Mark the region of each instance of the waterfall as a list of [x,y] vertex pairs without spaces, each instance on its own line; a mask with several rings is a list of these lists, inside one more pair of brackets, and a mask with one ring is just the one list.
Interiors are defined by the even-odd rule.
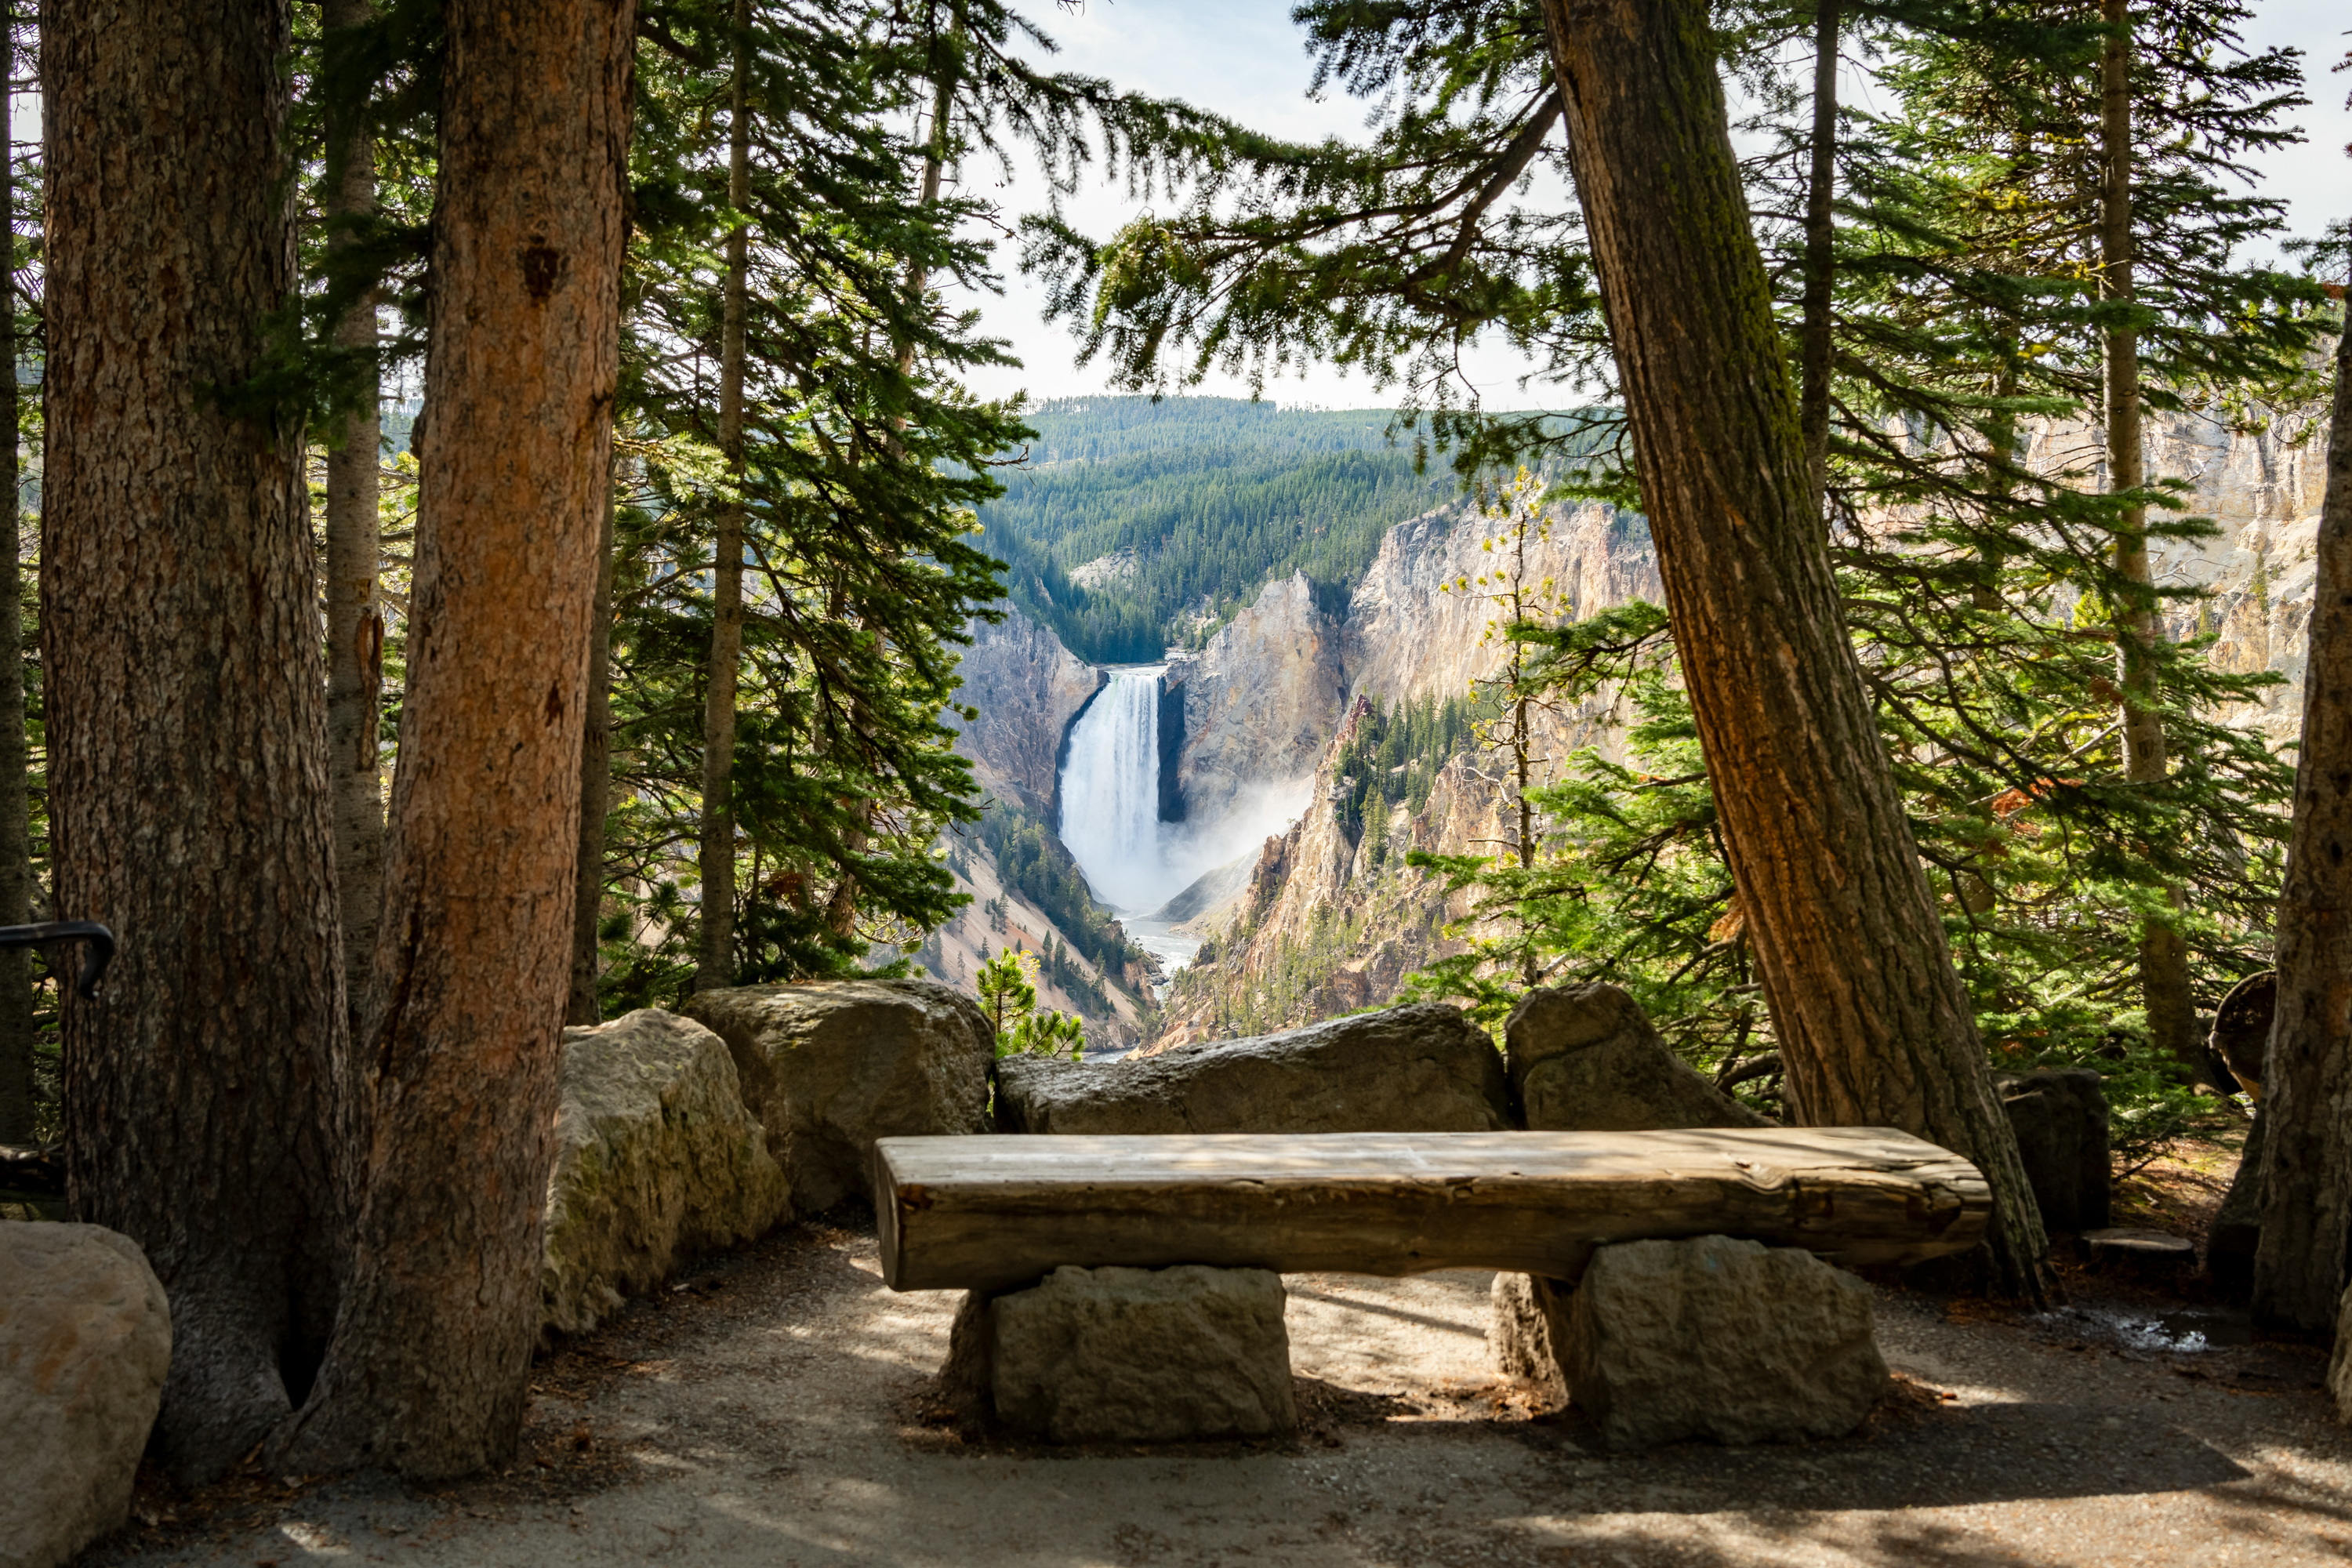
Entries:
[[1254,784],[1217,822],[1160,820],[1160,698],[1165,665],[1108,668],[1109,680],[1074,724],[1059,780],[1059,835],[1098,899],[1121,915],[1127,932],[1173,971],[1191,960],[1200,942],[1154,915],[1203,874],[1254,852],[1269,834],[1284,832],[1303,813],[1310,796],[1312,777]]
[[1164,665],[1110,669],[1108,681],[1074,726],[1060,782],[1060,836],[1101,900],[1122,912],[1147,913],[1173,894],[1159,816],[1159,700]]

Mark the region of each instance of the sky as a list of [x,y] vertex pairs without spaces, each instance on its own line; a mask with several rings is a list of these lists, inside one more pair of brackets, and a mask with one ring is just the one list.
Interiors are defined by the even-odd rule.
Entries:
[[[1023,9],[1062,47],[1052,64],[1149,94],[1181,99],[1275,133],[1303,138],[1360,132],[1366,107],[1334,89],[1320,101],[1307,99],[1312,71],[1286,0],[1087,0],[1073,9],[1051,0],[1022,0]],[[2352,16],[2341,0],[2254,0],[2247,43],[2302,48],[2312,105],[2296,117],[2310,139],[2264,161],[2264,187],[2289,205],[2288,235],[2315,236],[2332,218],[2352,216],[2352,113],[2344,107],[2352,72],[2330,76],[2326,68],[2352,47]],[[998,251],[1003,294],[975,298],[987,333],[1008,341],[1024,368],[974,375],[974,390],[992,397],[1024,389],[1034,398],[1100,393],[1108,384],[1101,366],[1076,367],[1068,330],[1041,321],[1042,292],[1017,273],[1017,247],[1008,243]],[[1390,405],[1396,392],[1376,392],[1366,377],[1316,366],[1302,378],[1269,383],[1265,395],[1279,403],[1342,407]],[[1468,367],[1488,408],[1546,406],[1560,399],[1538,382],[1524,392],[1516,384],[1528,367],[1499,346],[1475,353]],[[1106,235],[1147,206],[1092,178],[1064,208],[1084,233]],[[994,163],[976,161],[965,169],[965,193],[994,200],[1013,214],[1044,205],[1044,184],[1024,168],[1006,185]],[[1849,100],[1870,107],[1873,85],[1861,68],[1849,65],[1840,91]],[[1197,391],[1245,396],[1246,385],[1218,376]]]

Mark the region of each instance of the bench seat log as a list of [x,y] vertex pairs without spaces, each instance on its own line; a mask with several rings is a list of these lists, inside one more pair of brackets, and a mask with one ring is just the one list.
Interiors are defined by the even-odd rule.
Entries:
[[876,1195],[885,1281],[896,1290],[1003,1289],[1036,1280],[1059,1267],[1199,1265],[1397,1276],[1475,1267],[1574,1279],[1600,1244],[1718,1234],[1802,1247],[1845,1264],[1905,1264],[1966,1250],[1981,1239],[1991,1212],[1989,1189],[1976,1167],[1950,1152],[1890,1128],[1835,1128],[1604,1132],[948,1136],[882,1138],[876,1147]]

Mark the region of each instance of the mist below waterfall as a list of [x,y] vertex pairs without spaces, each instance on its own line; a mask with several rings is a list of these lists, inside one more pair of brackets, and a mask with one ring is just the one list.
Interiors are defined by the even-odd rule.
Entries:
[[[1097,897],[1130,922],[1150,916],[1196,879],[1286,829],[1305,811],[1312,787],[1312,778],[1274,781],[1244,795],[1234,808],[1215,823],[1169,823],[1160,820],[1160,720],[1162,665],[1110,668],[1109,682],[1083,711],[1073,729],[1059,780],[1060,837],[1087,876]],[[1146,932],[1136,933],[1157,952]]]

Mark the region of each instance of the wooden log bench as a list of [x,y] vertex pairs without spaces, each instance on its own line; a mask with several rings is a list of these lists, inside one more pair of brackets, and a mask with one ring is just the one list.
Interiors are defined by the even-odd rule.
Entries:
[[[1530,1354],[1555,1378],[1572,1355],[1583,1357],[1579,1405],[1595,1412],[1612,1447],[1697,1435],[1746,1442],[1835,1435],[1860,1422],[1887,1378],[1869,1330],[1868,1288],[1789,1248],[1848,1264],[1907,1264],[1974,1247],[1990,1218],[1990,1191],[1973,1165],[1943,1149],[1887,1129],[1257,1135],[898,1137],[877,1142],[875,1184],[884,1279],[894,1290],[965,1289],[942,1384],[960,1413],[1063,1442],[1272,1436],[1296,1425],[1278,1274],[1329,1271],[1395,1276],[1465,1268],[1497,1269],[1496,1360],[1520,1376]],[[1568,1326],[1568,1289],[1592,1268],[1577,1300],[1643,1298],[1622,1320],[1656,1324],[1662,1296],[1687,1321],[1646,1348],[1620,1338],[1608,1377],[1592,1355],[1605,1331]],[[1663,1242],[1698,1251],[1686,1258],[1612,1244]]]
[[1415,1134],[895,1137],[877,1141],[876,1192],[884,1279],[895,1290],[1000,1290],[1038,1279],[1060,1266],[1160,1268],[1174,1265],[1400,1276],[1457,1268],[1493,1268],[1572,1281],[1601,1244],[1720,1235],[1807,1249],[1845,1265],[1908,1264],[1969,1249],[1981,1239],[1991,1211],[1989,1190],[1976,1167],[1948,1151],[1892,1129],[1839,1128]]

